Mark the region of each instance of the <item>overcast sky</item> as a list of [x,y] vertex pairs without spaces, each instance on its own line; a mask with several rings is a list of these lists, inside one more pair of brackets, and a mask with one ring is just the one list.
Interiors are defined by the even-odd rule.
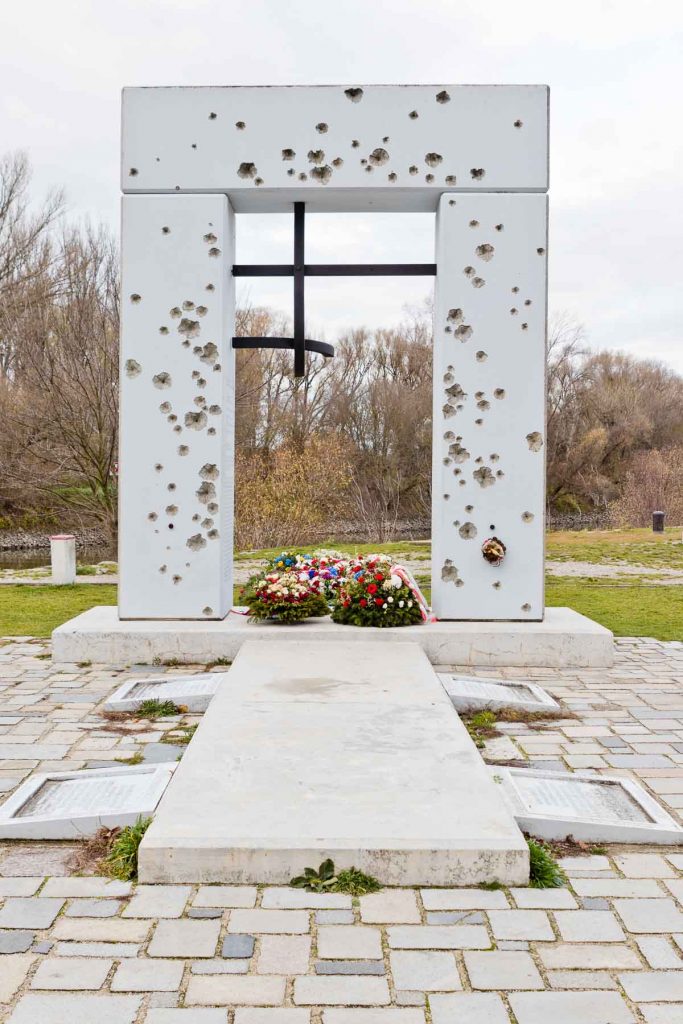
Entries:
[[[683,204],[682,199],[683,7],[678,0],[573,0],[568,4],[537,0],[255,0],[0,0],[0,150],[27,149],[34,166],[36,192],[64,184],[71,214],[105,221],[118,230],[120,89],[125,85],[453,83],[548,83],[551,88],[551,196],[550,309],[571,312],[586,328],[591,345],[662,359],[683,373]],[[432,260],[433,219],[432,215],[371,215],[311,217],[306,244],[308,261]],[[397,323],[404,303],[419,303],[427,293],[424,279],[308,280],[309,336],[332,339],[347,326]],[[288,217],[243,215],[238,220],[238,261],[291,261],[291,229]],[[291,311],[290,284],[266,281],[249,283],[250,300]]]

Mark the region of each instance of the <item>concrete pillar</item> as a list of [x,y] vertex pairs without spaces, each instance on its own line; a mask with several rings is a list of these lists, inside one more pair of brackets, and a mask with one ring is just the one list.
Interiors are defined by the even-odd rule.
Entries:
[[51,557],[51,583],[59,585],[73,584],[76,579],[76,558],[75,537],[71,535],[55,535],[50,537]]
[[234,216],[225,195],[129,195],[123,198],[122,251],[121,400],[120,465],[119,615],[123,619],[216,619],[225,617],[232,603],[234,432],[234,290],[231,270],[234,258]]
[[[541,193],[443,194],[438,205],[436,248],[437,271],[434,319],[432,602],[437,618],[484,620],[543,619],[544,606],[545,399],[547,200]],[[489,544],[486,559],[481,546],[494,538],[503,545]]]

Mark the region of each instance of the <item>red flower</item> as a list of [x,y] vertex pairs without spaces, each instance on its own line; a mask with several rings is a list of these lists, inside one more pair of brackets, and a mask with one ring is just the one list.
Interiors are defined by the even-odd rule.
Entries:
[[383,604],[384,603],[382,598],[376,598],[375,600],[375,604],[378,606],[382,606]]
[[377,589],[378,589],[376,585],[377,584],[371,583],[367,588],[368,594],[372,594],[376,593]]
[[381,573],[377,573],[374,578],[378,581],[382,581],[384,578],[383,574]]
[[365,598],[361,598],[359,604],[361,605],[359,606],[365,607],[367,604],[367,602]]

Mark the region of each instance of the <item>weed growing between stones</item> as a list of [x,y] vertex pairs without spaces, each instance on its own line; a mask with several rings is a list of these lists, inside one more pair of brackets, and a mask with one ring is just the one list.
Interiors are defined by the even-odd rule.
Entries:
[[114,839],[108,852],[102,862],[102,867],[110,877],[125,881],[137,879],[138,850],[143,837],[151,822],[151,818],[144,819],[140,817],[135,824],[121,829]]
[[169,700],[161,701],[153,698],[142,701],[135,711],[135,718],[146,718],[151,719],[176,716],[183,713],[184,708]]
[[559,866],[550,852],[542,842],[528,837],[527,841],[530,857],[530,874],[529,885],[533,888],[552,888],[561,887],[566,884],[566,875]]
[[296,888],[301,888],[311,892],[336,892],[357,896],[379,891],[381,886],[377,879],[354,868],[344,869],[335,874],[334,863],[330,858],[321,863],[318,869],[306,868],[303,875],[291,879],[290,885]]

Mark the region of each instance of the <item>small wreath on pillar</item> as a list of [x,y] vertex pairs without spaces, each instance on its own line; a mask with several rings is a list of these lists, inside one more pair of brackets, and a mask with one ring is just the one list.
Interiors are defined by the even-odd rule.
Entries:
[[482,548],[482,554],[485,560],[491,565],[496,566],[501,565],[506,553],[506,545],[498,538],[494,536],[484,541]]

